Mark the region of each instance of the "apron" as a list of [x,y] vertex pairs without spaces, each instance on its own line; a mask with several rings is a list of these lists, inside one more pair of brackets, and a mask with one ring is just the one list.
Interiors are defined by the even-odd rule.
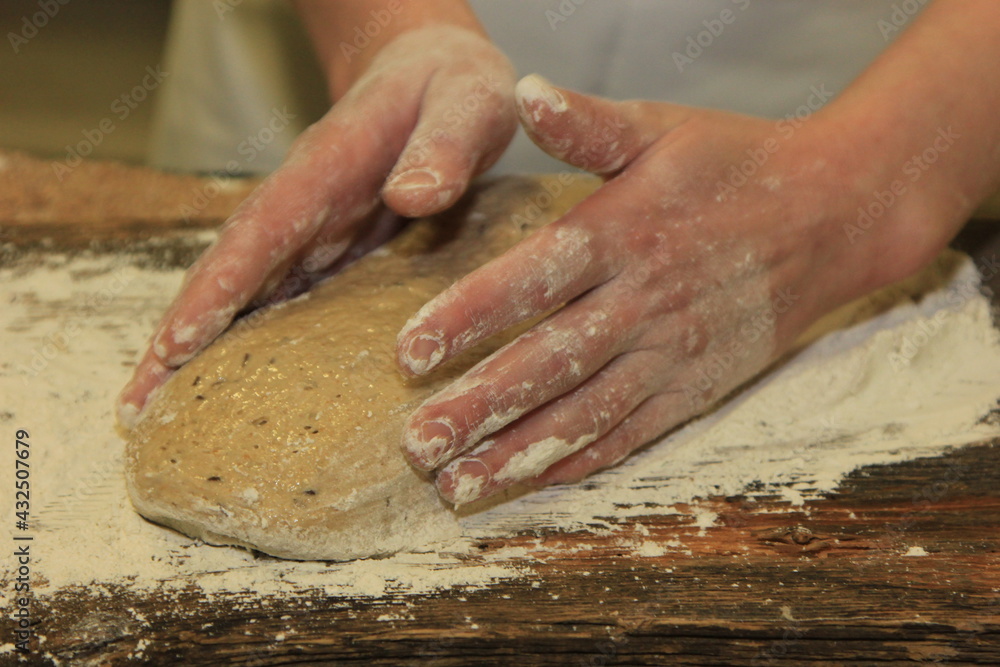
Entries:
[[[774,118],[808,113],[846,87],[896,36],[924,3],[915,0],[478,0],[470,2],[493,39],[512,61],[521,75],[538,72],[560,86],[617,99],[640,98],[722,109]],[[265,174],[277,168],[296,135],[330,108],[325,83],[302,26],[287,2],[268,0],[175,0],[164,63],[168,75],[158,92],[149,159],[155,167],[181,171]],[[565,171],[565,165],[544,154],[521,131],[491,173]]]

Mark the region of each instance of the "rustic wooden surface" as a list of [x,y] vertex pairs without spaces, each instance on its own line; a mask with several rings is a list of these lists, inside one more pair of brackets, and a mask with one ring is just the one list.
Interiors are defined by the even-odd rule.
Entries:
[[[56,660],[31,655],[35,664],[120,664],[132,661],[182,665],[417,664],[459,665],[480,664],[750,664],[793,665],[808,661],[830,664],[1000,664],[1000,441],[972,443],[942,456],[855,470],[830,497],[793,508],[779,497],[740,496],[708,499],[703,505],[720,515],[719,526],[701,531],[682,515],[641,517],[646,539],[665,542],[679,537],[691,553],[671,551],[661,556],[637,558],[619,543],[632,530],[626,525],[614,539],[587,534],[535,533],[481,543],[475,561],[512,545],[540,551],[527,576],[474,591],[451,590],[431,595],[390,595],[377,599],[326,596],[318,592],[293,598],[240,595],[206,596],[194,586],[179,594],[141,594],[119,587],[110,595],[72,589],[36,602],[37,630],[47,638],[42,649]],[[86,221],[34,219],[30,233],[9,233],[14,225],[1,217],[7,261],[30,247],[139,247],[148,240],[150,227],[126,217],[86,229]],[[1000,238],[994,225],[972,223],[956,244],[984,259],[1000,253]],[[200,247],[195,242],[149,251],[154,261],[183,266]],[[200,221],[158,220],[157,231],[173,236],[177,227],[210,225],[222,218],[215,213]],[[926,557],[902,556],[911,543],[926,548]],[[11,620],[2,619],[0,632],[12,636]],[[44,242],[71,226],[75,233]]]
[[[545,535],[543,560],[529,577],[470,592],[444,592],[430,596],[388,596],[377,600],[307,595],[256,600],[243,596],[206,599],[197,589],[162,597],[137,595],[123,588],[108,596],[73,590],[40,602],[40,629],[48,638],[44,650],[71,664],[118,664],[139,651],[152,664],[212,665],[216,664],[277,665],[331,663],[468,665],[473,664],[798,664],[806,660],[835,664],[1000,664],[1000,439],[959,449],[944,456],[862,469],[849,476],[834,495],[792,511],[780,499],[715,498],[708,505],[721,516],[720,526],[706,531],[680,523],[677,516],[648,516],[641,519],[655,541],[680,537],[692,552],[637,559],[613,540],[582,534]],[[515,544],[534,547],[536,534],[480,544],[482,554]],[[923,544],[927,557],[902,557],[906,544]],[[377,621],[387,612],[406,620]]]

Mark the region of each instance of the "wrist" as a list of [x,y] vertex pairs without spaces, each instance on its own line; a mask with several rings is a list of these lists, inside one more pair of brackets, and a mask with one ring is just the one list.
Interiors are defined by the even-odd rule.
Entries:
[[826,157],[827,168],[824,175],[828,211],[827,242],[834,248],[841,279],[848,276],[840,301],[847,301],[904,278],[923,268],[940,253],[970,214],[976,204],[963,191],[953,164],[960,161],[961,142],[968,140],[953,124],[917,122],[910,126],[898,109],[887,115],[873,103],[861,108],[840,107],[835,103],[817,115],[814,130],[815,142],[810,152]]
[[816,147],[828,149],[838,162],[835,178],[844,189],[845,237],[853,250],[846,259],[862,269],[861,293],[912,274],[934,258],[972,214],[976,206],[1000,186],[1000,125],[996,121],[995,103],[1000,99],[1000,81],[995,72],[997,41],[993,38],[1000,23],[1000,6],[989,0],[966,0],[962,2],[934,2],[840,97],[816,115],[826,136]]
[[903,168],[908,159],[904,144],[896,136],[870,131],[871,125],[859,124],[831,104],[797,127],[775,159],[773,180],[781,186],[774,192],[781,199],[774,202],[776,220],[785,221],[767,260],[774,271],[774,287],[796,295],[797,305],[782,317],[776,334],[780,347],[791,342],[816,320],[844,304],[909,275],[935,256],[948,238],[941,240],[914,230],[936,228],[914,217],[917,212],[926,219],[939,217],[926,202],[933,197],[926,188],[918,188],[923,177],[912,183]]

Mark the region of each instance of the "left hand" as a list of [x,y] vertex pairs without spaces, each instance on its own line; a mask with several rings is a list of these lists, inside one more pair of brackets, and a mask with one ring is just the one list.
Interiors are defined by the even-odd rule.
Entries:
[[[769,120],[661,103],[608,101],[555,88],[533,75],[519,82],[516,93],[521,122],[540,148],[572,165],[605,176],[606,184],[563,217],[452,286],[415,315],[399,337],[397,355],[404,374],[418,375],[514,324],[565,305],[426,402],[412,415],[404,432],[403,449],[416,467],[438,471],[436,483],[443,497],[460,505],[488,496],[518,482],[545,484],[573,481],[619,461],[640,446],[702,412],[771,363],[814,319],[896,273],[904,275],[916,267],[878,254],[879,242],[852,246],[842,231],[881,175],[872,170],[856,175],[821,111],[787,137]],[[733,176],[743,166],[750,174],[745,183]]]
[[[291,298],[387,240],[402,225],[400,216],[418,217],[444,210],[460,197],[474,176],[488,168],[501,154],[517,127],[513,101],[514,70],[504,55],[478,30],[446,24],[414,28],[364,52],[372,60],[355,59],[353,76],[343,76],[345,90],[331,110],[298,137],[281,167],[272,174],[235,210],[212,245],[187,272],[180,292],[166,312],[149,347],[119,398],[119,422],[126,428],[134,424],[151,395],[180,367],[220,335],[241,312]],[[408,9],[425,10],[429,5],[414,2]],[[336,3],[321,3],[321,9],[337,10]]]

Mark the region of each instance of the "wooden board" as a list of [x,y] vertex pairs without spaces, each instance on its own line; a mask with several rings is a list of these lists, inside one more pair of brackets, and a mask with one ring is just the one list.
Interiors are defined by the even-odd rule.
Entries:
[[[183,665],[396,664],[751,664],[796,665],[808,660],[832,664],[1000,664],[1000,439],[977,442],[936,457],[854,471],[830,496],[791,508],[785,498],[750,494],[706,499],[702,504],[720,516],[716,527],[703,531],[684,514],[642,516],[643,539],[664,543],[680,538],[687,549],[637,559],[621,542],[636,530],[628,524],[615,536],[537,531],[479,543],[468,561],[486,563],[512,547],[524,547],[530,564],[523,576],[478,590],[453,589],[431,594],[390,594],[378,598],[326,595],[319,590],[294,597],[223,593],[210,596],[194,585],[169,593],[140,593],[123,586],[94,590],[69,589],[33,601],[35,630],[46,639],[27,660],[33,664],[119,664],[131,661]],[[162,215],[147,222],[142,203],[132,213],[71,219],[51,200],[63,190],[49,188],[44,170],[22,170],[40,196],[27,206],[4,194],[23,186],[0,173],[0,227],[6,231],[3,262],[25,261],[29,253],[128,250],[148,258],[151,266],[185,266],[204,243],[190,231],[216,225],[238,198],[212,200],[217,207],[189,217]],[[983,259],[994,258],[1000,248],[1000,236],[993,225],[972,223],[955,244]],[[179,187],[170,209],[206,182],[190,181]],[[7,616],[0,623],[4,643],[13,636],[14,622]],[[922,544],[927,556],[903,556],[907,544]],[[994,294],[1000,293],[1000,276],[993,277]],[[15,658],[0,653],[0,665]]]
[[[614,540],[586,534],[546,535],[544,557],[529,577],[473,592],[453,591],[430,596],[389,596],[378,600],[311,595],[261,599],[251,596],[206,597],[193,587],[182,595],[142,596],[121,588],[99,595],[73,590],[40,602],[40,630],[48,637],[44,650],[71,664],[120,664],[137,651],[153,664],[217,665],[222,664],[275,665],[331,663],[468,665],[473,664],[751,664],[796,665],[807,659],[832,664],[999,664],[1000,656],[1000,444],[1000,440],[965,447],[945,456],[862,469],[849,476],[836,494],[790,513],[780,499],[750,501],[743,496],[710,500],[723,523],[699,536],[699,529],[660,514],[641,519],[655,540],[682,539],[692,551],[636,560]],[[535,534],[478,545],[483,554],[506,546],[535,544]],[[926,544],[926,557],[900,557],[900,544]]]

